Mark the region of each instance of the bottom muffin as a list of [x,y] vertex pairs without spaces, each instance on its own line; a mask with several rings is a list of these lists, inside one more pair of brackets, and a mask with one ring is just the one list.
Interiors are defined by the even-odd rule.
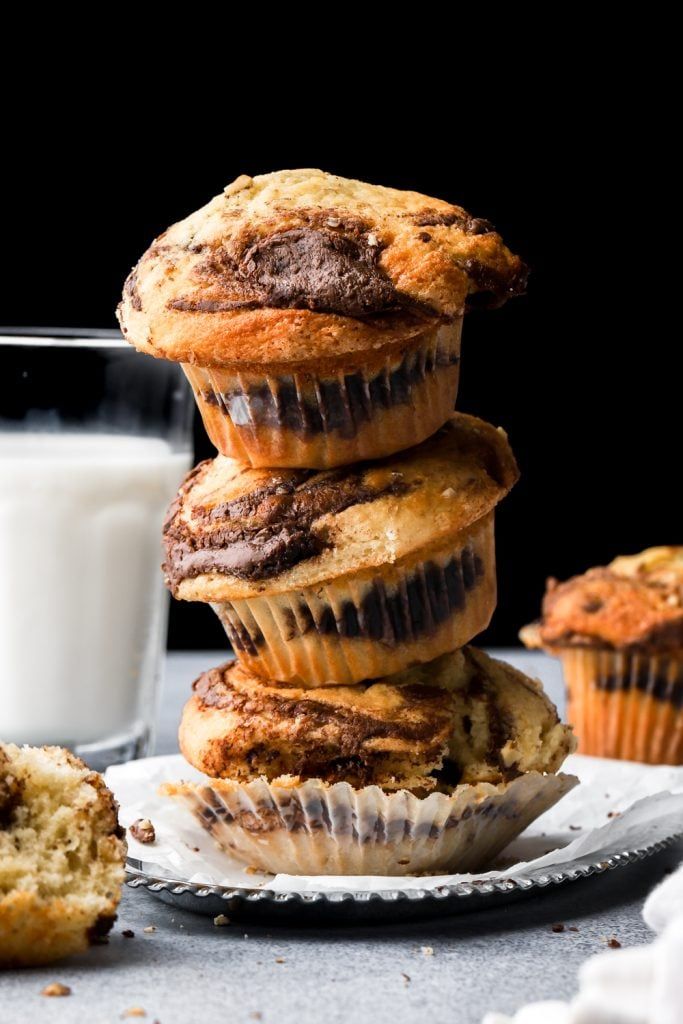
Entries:
[[234,663],[201,675],[185,708],[180,730],[181,751],[190,763],[211,777],[205,784],[178,783],[164,786],[165,795],[182,798],[219,844],[240,860],[263,870],[296,874],[411,874],[424,871],[480,870],[527,825],[577,783],[573,777],[555,774],[575,743],[570,729],[560,723],[554,708],[536,681],[470,647],[390,677],[352,686],[306,690],[258,678]]

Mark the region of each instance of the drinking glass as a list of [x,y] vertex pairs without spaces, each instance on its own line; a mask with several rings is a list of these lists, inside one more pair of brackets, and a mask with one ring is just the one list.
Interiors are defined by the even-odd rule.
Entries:
[[150,747],[166,637],[168,602],[160,570],[162,524],[166,508],[190,462],[193,399],[177,365],[136,353],[116,332],[47,331],[0,329],[0,703],[0,742],[66,745],[96,769],[146,754]]

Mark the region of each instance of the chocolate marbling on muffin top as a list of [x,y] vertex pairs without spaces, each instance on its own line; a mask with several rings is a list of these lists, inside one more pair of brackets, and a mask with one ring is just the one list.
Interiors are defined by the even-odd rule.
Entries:
[[460,317],[468,304],[496,306],[525,289],[526,267],[506,247],[489,222],[471,216],[460,207],[421,194],[372,185],[304,168],[251,177],[242,175],[203,208],[168,229],[148,249],[127,280],[118,314],[124,334],[136,347],[154,355],[205,366],[339,362],[355,353],[408,342],[428,321]]
[[183,715],[179,736],[182,752],[192,765],[210,776],[249,780],[262,775],[271,780],[284,775],[320,779],[328,783],[345,781],[357,787],[374,784],[388,790],[404,788],[414,790],[448,789],[459,783],[508,781],[526,771],[555,772],[573,747],[572,731],[559,723],[555,709],[536,681],[468,646],[429,663],[386,678],[352,686],[330,686],[311,690],[259,678],[235,662],[200,675]]
[[595,568],[561,583],[554,579],[549,580],[543,602],[541,620],[525,628],[520,635],[527,645],[557,649],[569,646],[591,646],[659,651],[683,651],[683,547],[653,547],[633,556],[620,556],[606,567]]
[[471,416],[456,413],[436,435],[415,448],[376,462],[327,471],[250,469],[222,456],[199,465],[187,478],[170,509],[164,529],[166,556],[164,567],[168,583],[175,596],[187,600],[224,601],[313,584],[375,566],[398,563],[443,544],[485,516],[515,483],[519,472],[504,433]]

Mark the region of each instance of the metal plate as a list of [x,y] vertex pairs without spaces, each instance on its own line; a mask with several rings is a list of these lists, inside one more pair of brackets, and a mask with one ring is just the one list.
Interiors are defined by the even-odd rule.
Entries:
[[388,922],[449,915],[486,909],[635,863],[663,850],[681,837],[682,832],[657,838],[640,847],[594,854],[554,866],[552,871],[540,869],[504,880],[477,880],[432,888],[400,890],[390,888],[368,892],[349,891],[339,892],[278,892],[264,888],[228,888],[217,885],[201,885],[156,874],[153,865],[129,858],[127,865],[127,885],[133,888],[143,887],[171,906],[212,917],[223,913],[234,919],[288,924],[353,923]]

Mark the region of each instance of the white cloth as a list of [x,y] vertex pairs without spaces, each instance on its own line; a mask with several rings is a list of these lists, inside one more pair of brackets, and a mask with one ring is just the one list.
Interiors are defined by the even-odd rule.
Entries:
[[579,969],[579,992],[571,1002],[547,1001],[528,1005],[511,1017],[496,1013],[488,1013],[482,1024],[683,1024],[683,863],[675,872],[654,889],[646,901],[643,911],[644,920],[659,936],[649,945],[603,952],[588,959]]

